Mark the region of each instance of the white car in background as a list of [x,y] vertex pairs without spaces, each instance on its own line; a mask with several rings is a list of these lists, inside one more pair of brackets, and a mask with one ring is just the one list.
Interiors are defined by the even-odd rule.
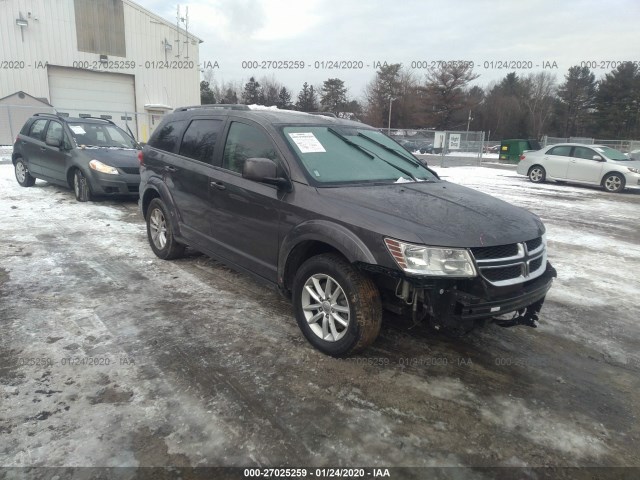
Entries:
[[585,184],[600,185],[607,191],[615,193],[621,192],[626,187],[640,187],[640,161],[630,158],[618,150],[606,146],[568,143],[550,145],[538,151],[529,151],[521,155],[517,169],[517,173],[528,176],[533,183],[541,183],[547,180],[552,180],[560,182],[571,182]]

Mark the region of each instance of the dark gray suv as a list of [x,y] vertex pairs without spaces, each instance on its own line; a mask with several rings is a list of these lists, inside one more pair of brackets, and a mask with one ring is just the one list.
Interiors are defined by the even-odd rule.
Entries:
[[182,107],[164,118],[141,154],[140,208],[146,220],[150,246],[159,258],[170,259],[180,256],[187,245],[275,287],[292,300],[299,326],[309,342],[324,353],[340,357],[362,349],[374,341],[380,330],[383,308],[432,324],[435,328],[459,334],[490,318],[504,327],[521,324],[535,327],[540,308],[556,274],[547,260],[544,225],[536,215],[487,195],[442,180],[390,138],[368,125],[340,119],[287,111],[251,110],[243,106]]
[[83,202],[91,200],[92,196],[113,195],[138,196],[140,182],[138,156],[139,145],[130,135],[109,120],[96,118],[73,118],[60,116],[53,114],[35,114],[24,125],[16,139],[12,156],[16,179],[21,186],[30,187],[39,179],[73,189],[77,200]]

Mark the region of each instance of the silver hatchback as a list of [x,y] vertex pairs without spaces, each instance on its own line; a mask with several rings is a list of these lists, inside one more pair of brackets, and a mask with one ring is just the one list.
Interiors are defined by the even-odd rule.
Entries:
[[606,146],[566,143],[546,147],[538,151],[526,152],[520,157],[520,161],[517,167],[517,173],[528,176],[531,182],[540,183],[549,180],[586,184],[599,185],[609,192],[616,193],[631,187],[640,187],[640,161],[630,158],[618,150]]

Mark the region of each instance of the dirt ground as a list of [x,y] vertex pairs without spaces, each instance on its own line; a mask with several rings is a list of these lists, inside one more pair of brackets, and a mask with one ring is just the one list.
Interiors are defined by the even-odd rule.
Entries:
[[638,303],[640,279],[639,192],[611,195],[594,188],[549,184],[538,187],[506,170],[453,168],[439,170],[446,178],[499,196],[539,214],[547,224],[550,259],[560,274],[543,308],[539,329],[488,326],[461,339],[451,339],[387,316],[379,340],[363,354],[340,361],[316,352],[299,333],[289,302],[255,281],[197,253],[171,263],[157,259],[148,246],[145,227],[134,200],[105,200],[84,204],[76,203],[72,192],[40,181],[30,190],[16,185],[11,165],[0,165],[0,466],[50,466],[440,466],[640,466],[640,329]]

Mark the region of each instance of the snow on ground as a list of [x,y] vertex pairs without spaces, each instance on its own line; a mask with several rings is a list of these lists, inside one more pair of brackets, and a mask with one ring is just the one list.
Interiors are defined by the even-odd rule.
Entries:
[[[638,338],[637,307],[640,246],[637,218],[640,194],[612,195],[595,188],[553,184],[534,185],[511,169],[478,167],[435,168],[443,178],[496,196],[540,215],[548,228],[549,256],[559,274],[543,308],[539,329],[487,327],[455,341],[413,327],[408,331],[385,322],[379,340],[363,355],[342,361],[319,354],[299,334],[289,303],[252,280],[200,255],[166,263],[156,258],[147,246],[145,227],[133,201],[100,200],[84,204],[75,202],[72,192],[40,181],[32,189],[17,186],[11,165],[0,165],[0,388],[0,465],[26,466],[41,465],[310,465],[374,465],[477,465],[638,465]],[[109,357],[111,366],[60,365],[60,358]],[[59,362],[50,368],[16,365],[16,358],[51,358]],[[122,359],[136,360],[134,365],[122,364]],[[410,363],[435,359],[436,363]]]

